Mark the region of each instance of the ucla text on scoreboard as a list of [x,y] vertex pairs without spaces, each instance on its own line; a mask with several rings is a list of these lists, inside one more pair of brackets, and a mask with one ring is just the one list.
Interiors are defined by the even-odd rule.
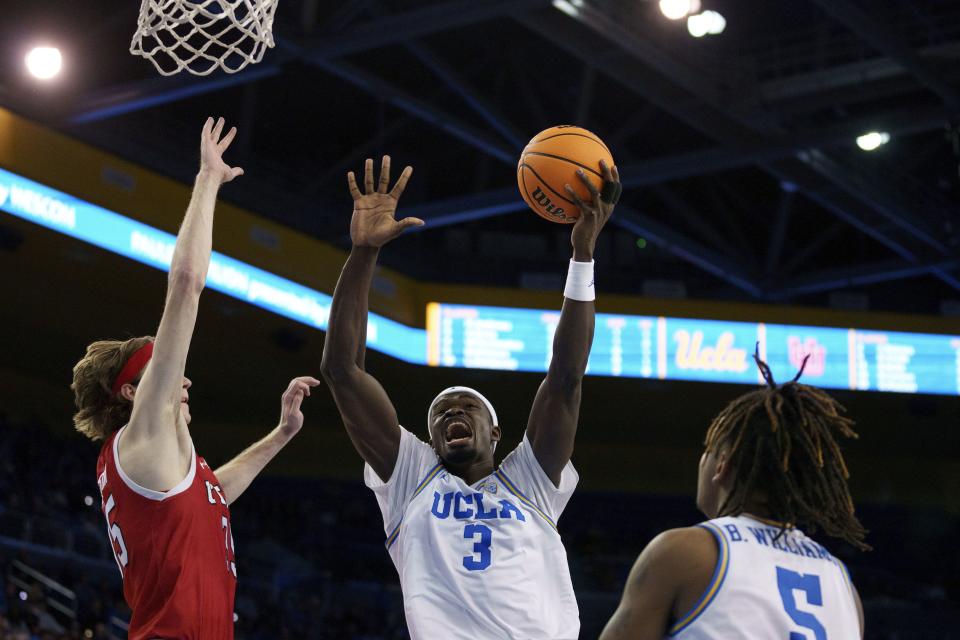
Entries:
[[[599,314],[587,374],[753,384],[760,380],[751,356],[756,344],[778,380],[791,379],[808,355],[804,381],[827,388],[960,395],[960,337],[947,335],[650,316]],[[542,372],[548,368],[559,311],[430,303],[427,307],[427,330],[407,326],[373,312],[369,316],[367,341],[370,348],[413,364]],[[0,168],[0,210],[153,267],[168,271],[175,241],[173,235]],[[326,330],[331,296],[223,254],[213,252],[206,285],[234,298],[322,330]]]

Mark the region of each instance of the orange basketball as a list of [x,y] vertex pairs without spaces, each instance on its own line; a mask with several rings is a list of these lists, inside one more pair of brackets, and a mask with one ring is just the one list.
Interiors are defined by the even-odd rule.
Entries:
[[553,222],[569,224],[575,222],[581,213],[564,188],[568,183],[583,201],[588,202],[591,198],[590,193],[575,172],[579,169],[583,169],[591,183],[599,190],[603,183],[600,160],[604,160],[610,168],[615,165],[608,147],[595,135],[586,129],[571,125],[561,125],[544,130],[535,136],[523,150],[518,164],[517,175],[519,189],[525,201],[532,210],[542,217]]

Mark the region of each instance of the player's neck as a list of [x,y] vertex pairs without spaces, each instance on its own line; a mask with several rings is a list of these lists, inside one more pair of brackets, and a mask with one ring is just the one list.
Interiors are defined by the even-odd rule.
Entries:
[[775,522],[779,523],[779,520],[769,507],[765,498],[755,498],[746,500],[741,515],[749,516],[762,521]]
[[475,460],[470,462],[458,463],[453,463],[444,461],[444,467],[451,473],[463,479],[466,483],[471,485],[493,473],[494,467],[491,460]]

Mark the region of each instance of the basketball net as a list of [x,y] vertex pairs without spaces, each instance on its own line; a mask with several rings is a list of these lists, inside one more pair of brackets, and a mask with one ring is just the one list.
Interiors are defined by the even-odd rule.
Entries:
[[161,74],[167,76],[184,71],[200,76],[208,75],[219,68],[228,73],[235,73],[248,65],[260,62],[268,48],[273,48],[272,23],[278,0],[142,0],[137,30],[131,43],[130,53],[149,59]]

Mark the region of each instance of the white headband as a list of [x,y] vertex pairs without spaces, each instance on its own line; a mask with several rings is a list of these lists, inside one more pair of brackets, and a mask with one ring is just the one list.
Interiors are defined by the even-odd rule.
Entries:
[[441,391],[432,402],[428,410],[428,426],[431,422],[432,418],[432,411],[434,407],[444,396],[456,393],[467,394],[474,396],[483,403],[490,413],[492,422],[492,426],[498,426],[498,420],[497,415],[490,401],[479,392],[471,388],[462,386],[453,386]]

